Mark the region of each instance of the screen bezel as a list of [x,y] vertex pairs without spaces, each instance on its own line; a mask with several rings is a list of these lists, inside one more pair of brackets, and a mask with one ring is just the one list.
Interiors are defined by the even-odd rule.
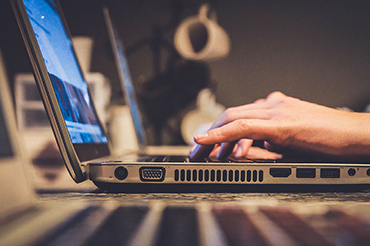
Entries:
[[[33,73],[44,104],[45,109],[48,116],[63,159],[68,170],[72,178],[77,182],[81,182],[87,179],[87,176],[84,169],[83,162],[99,158],[110,155],[110,151],[108,143],[80,143],[76,144],[72,143],[66,124],[59,106],[58,101],[38,44],[24,4],[22,0],[11,0],[12,4],[20,30],[26,46],[27,51],[29,55],[33,69]],[[61,6],[58,0],[55,0],[63,26],[69,39],[71,40],[71,35],[64,17]],[[101,124],[100,120],[97,116],[99,126],[102,130],[105,136],[107,136]],[[82,75],[85,82],[86,80],[78,62],[77,62]],[[96,115],[96,111],[93,104],[93,109]],[[72,48],[74,54],[76,58],[75,50]],[[91,93],[89,89],[90,98],[91,97]]]

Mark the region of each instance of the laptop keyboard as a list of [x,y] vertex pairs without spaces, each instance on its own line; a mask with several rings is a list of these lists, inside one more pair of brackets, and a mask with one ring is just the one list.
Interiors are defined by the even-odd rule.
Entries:
[[203,162],[208,163],[206,162],[219,163],[233,163],[240,162],[238,163],[244,162],[242,163],[248,162],[246,163],[257,162],[275,162],[278,160],[262,159],[258,159],[238,158],[232,158],[218,159],[215,157],[209,157],[202,159],[192,160],[187,156],[161,156],[163,155],[157,156],[149,156],[145,155],[139,157],[138,161],[143,162],[195,162]]
[[110,205],[98,204],[83,211],[72,221],[42,241],[39,245],[151,245],[166,246],[187,245],[191,246],[204,245],[262,245],[313,245],[317,246],[344,245],[367,245],[370,241],[370,230],[369,217],[359,216],[364,213],[360,208],[356,213],[333,206],[301,206],[277,206],[210,203],[188,204],[165,204],[157,202],[148,205]]
[[[332,163],[333,160],[320,158],[314,156],[290,155],[284,156],[280,159],[253,159],[245,157],[237,158],[233,157],[229,157],[224,159],[217,159],[216,157],[212,156],[202,159],[192,160],[187,156],[178,156],[156,155],[143,155],[138,158],[138,162],[180,162],[189,163],[193,162],[216,163],[319,163],[317,162],[326,163]],[[334,160],[334,162],[337,163],[344,163],[344,161]]]

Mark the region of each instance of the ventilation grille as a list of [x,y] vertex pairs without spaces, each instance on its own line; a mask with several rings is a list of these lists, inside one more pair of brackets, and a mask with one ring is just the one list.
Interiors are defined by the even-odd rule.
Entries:
[[217,170],[201,169],[197,170],[185,169],[176,169],[174,172],[174,180],[177,182],[224,182],[222,183],[229,182],[240,182],[238,183],[247,182],[263,182],[263,170]]

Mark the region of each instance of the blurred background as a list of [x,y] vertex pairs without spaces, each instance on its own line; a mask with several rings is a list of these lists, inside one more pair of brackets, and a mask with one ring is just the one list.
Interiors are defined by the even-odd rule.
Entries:
[[[151,137],[148,141],[153,144],[184,144],[179,126],[184,116],[196,107],[197,92],[209,87],[218,103],[226,107],[250,103],[261,97],[265,97],[272,91],[278,90],[291,96],[332,107],[348,107],[357,111],[363,111],[370,100],[370,2],[354,0],[224,0],[204,1],[182,0],[77,0],[61,0],[61,4],[73,36],[89,36],[94,40],[90,72],[99,72],[109,79],[111,88],[110,102],[114,105],[123,104],[122,94],[102,12],[102,7],[107,6],[125,44],[134,85],[144,112],[147,128]],[[197,14],[199,6],[204,3],[209,3],[217,14],[218,23],[228,32],[231,43],[230,54],[222,59],[212,61],[189,61],[180,57],[173,46],[174,32],[181,21],[187,17]],[[31,73],[31,66],[20,33],[8,1],[1,0],[0,11],[1,25],[0,46],[7,64],[11,81],[19,73]],[[168,123],[157,123],[164,118]]]

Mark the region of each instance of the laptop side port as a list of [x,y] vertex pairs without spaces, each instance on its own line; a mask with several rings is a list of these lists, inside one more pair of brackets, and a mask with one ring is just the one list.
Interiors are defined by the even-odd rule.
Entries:
[[292,171],[291,172],[291,168],[270,168],[270,172],[269,170],[271,176],[274,177],[288,177],[290,176]]
[[315,178],[316,176],[316,169],[314,168],[297,168],[296,171],[296,177],[299,178]]
[[120,166],[121,167],[117,167],[114,172],[115,177],[119,180],[123,180],[127,178],[128,174],[128,170],[124,167]]
[[322,168],[320,171],[320,177],[323,178],[340,178],[340,169],[338,168]]
[[165,176],[165,168],[161,167],[142,167],[139,169],[140,179],[141,181],[146,182],[161,182],[164,180]]

